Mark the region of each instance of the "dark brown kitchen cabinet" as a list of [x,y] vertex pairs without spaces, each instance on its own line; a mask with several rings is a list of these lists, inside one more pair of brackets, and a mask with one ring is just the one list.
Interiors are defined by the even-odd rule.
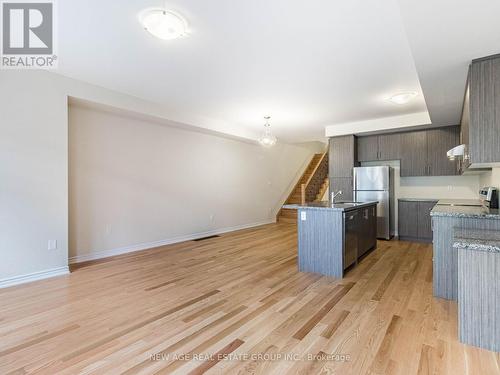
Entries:
[[378,140],[379,160],[396,160],[400,159],[401,151],[401,133],[394,133],[392,134],[386,134],[378,136]]
[[358,252],[358,257],[360,257],[370,250],[376,246],[377,228],[377,216],[376,205],[374,205],[369,207],[363,208],[359,210],[360,214],[359,219]]
[[430,214],[430,212],[437,202],[438,201],[431,201],[427,202],[418,202],[418,213],[417,236],[419,240],[426,241],[432,241],[433,234],[432,233],[432,224]]
[[341,191],[343,193],[335,198],[339,201],[353,201],[353,178],[349,177],[330,177],[329,181],[330,185],[330,192],[336,192]]
[[356,144],[354,135],[347,135],[349,136],[333,137],[329,139],[329,179],[330,184],[329,189],[330,193],[342,190],[343,194],[338,197],[339,200],[353,200],[353,167],[357,166],[356,152]]
[[406,132],[400,133],[393,133],[369,136],[360,136],[356,138],[357,146],[357,160],[361,162],[374,161],[400,160],[400,173],[401,177],[425,176],[440,176],[455,175],[459,174],[459,166],[457,161],[450,161],[447,157],[447,151],[460,144],[460,126],[451,126],[441,128]]
[[438,201],[426,200],[400,200],[398,202],[398,232],[400,240],[409,240],[427,242],[431,242],[433,237],[432,228],[432,224],[430,212],[437,202]]
[[356,155],[356,148],[355,137],[352,135],[346,135],[348,136],[333,137],[329,139],[329,177],[353,177],[353,167],[357,166]]
[[429,172],[427,158],[427,135],[426,131],[417,131],[413,132],[401,133],[401,158],[400,173],[401,177],[418,176],[428,176]]
[[418,202],[412,201],[406,201],[398,200],[398,233],[400,239],[412,239],[417,238],[418,234],[418,223],[417,216],[418,206]]
[[[470,143],[469,140],[470,111],[470,91],[467,83],[466,93],[465,94],[463,107],[461,120],[460,127],[460,139],[459,144],[462,144],[466,145],[466,154],[470,153],[468,149]],[[459,164],[459,170],[462,174],[470,165],[470,158],[460,158],[458,162]]]
[[453,126],[427,130],[401,133],[401,177],[420,176],[445,176],[458,174],[458,166],[456,161],[450,161],[447,157],[447,151],[459,144],[460,136],[458,126]]
[[358,154],[358,160],[359,162],[379,160],[378,158],[379,154],[379,136],[365,136],[357,138]]
[[459,144],[460,139],[459,127],[454,126],[452,127],[447,127],[435,129],[427,131],[427,152],[428,174],[430,176],[442,176],[457,175],[459,172],[457,161],[451,161],[446,157],[446,152]]
[[480,164],[500,162],[500,58],[500,54],[486,58],[473,60],[470,69],[469,80],[468,84],[469,90],[469,111],[470,121],[468,129],[470,164],[481,166]]
[[357,138],[358,152],[358,162],[389,160],[396,160],[400,159],[400,136],[399,132],[394,134],[389,134],[369,136],[362,136]]

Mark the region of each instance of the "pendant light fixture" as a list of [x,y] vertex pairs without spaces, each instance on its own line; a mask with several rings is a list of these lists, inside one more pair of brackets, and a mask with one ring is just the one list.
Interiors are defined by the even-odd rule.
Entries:
[[261,136],[258,140],[261,145],[265,147],[270,147],[276,144],[277,140],[277,139],[272,133],[270,127],[269,121],[271,117],[267,116],[263,118],[267,121],[266,122],[264,126],[264,131]]

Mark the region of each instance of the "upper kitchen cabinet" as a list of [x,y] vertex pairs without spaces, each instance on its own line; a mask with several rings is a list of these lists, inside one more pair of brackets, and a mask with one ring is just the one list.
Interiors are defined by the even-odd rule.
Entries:
[[403,133],[401,135],[401,170],[400,172],[402,177],[417,176],[437,176],[458,175],[458,170],[457,162],[448,160],[446,152],[459,144],[459,126],[449,127]]
[[462,134],[462,138],[465,142],[468,138],[468,151],[472,167],[477,166],[500,162],[500,55],[491,56],[491,57],[475,60],[471,63],[468,85],[469,95],[466,95],[466,105],[470,105],[468,114],[465,114],[465,120],[469,119],[468,128],[464,131],[469,134]]
[[356,146],[355,137],[352,135],[333,137],[329,139],[329,177],[343,177],[345,178],[353,176],[353,167],[357,166],[356,153]]
[[370,161],[393,160],[400,159],[400,133],[396,133],[392,134],[388,134],[357,137],[358,153],[358,162]]
[[[462,114],[460,126],[460,144],[469,145],[469,136],[470,114],[470,94],[469,85],[467,84],[466,92],[465,94]],[[459,161],[459,165],[460,173],[463,173],[470,165],[470,158],[460,158]],[[469,71],[469,78],[470,76],[470,69]],[[470,77],[467,81],[469,82]]]
[[[429,176],[429,170],[427,160],[427,135],[426,131],[416,131],[414,132],[401,133],[401,158],[400,173],[401,177],[418,176]],[[446,158],[446,152],[444,156]]]
[[429,167],[429,176],[442,176],[457,175],[459,171],[457,161],[450,161],[446,155],[446,151],[451,149],[459,144],[460,138],[460,129],[456,125],[451,127],[446,127],[427,131],[427,160]]
[[401,134],[397,133],[392,133],[390,134],[384,134],[378,136],[378,140],[379,160],[399,160],[401,153]]
[[358,149],[357,157],[359,162],[370,161],[378,160],[378,155],[379,151],[378,149],[379,145],[378,136],[377,135],[373,136],[365,136],[357,138],[357,151]]

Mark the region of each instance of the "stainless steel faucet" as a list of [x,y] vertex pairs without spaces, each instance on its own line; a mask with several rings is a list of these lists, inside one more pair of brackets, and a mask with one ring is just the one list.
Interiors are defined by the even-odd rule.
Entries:
[[339,191],[335,193],[333,190],[331,193],[331,202],[332,204],[335,203],[335,199],[337,196],[342,195],[342,190],[339,190]]

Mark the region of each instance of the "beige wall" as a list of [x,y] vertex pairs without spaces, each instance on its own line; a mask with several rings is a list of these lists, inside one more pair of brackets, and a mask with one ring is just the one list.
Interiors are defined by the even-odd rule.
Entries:
[[[176,114],[162,106],[133,97],[45,71],[11,71],[1,70],[0,78],[0,227],[0,287],[33,280],[68,272],[68,97],[81,99],[131,111],[139,117],[150,118],[160,123],[169,124],[185,131],[189,128],[195,139],[210,137],[222,150],[212,150],[217,156],[238,148],[222,146],[230,141],[217,132],[220,124],[213,124],[210,131],[184,124]],[[209,225],[205,222],[206,213],[194,212],[202,217],[193,224],[193,230],[203,230],[247,223],[251,220],[261,220],[263,207],[270,202],[261,203],[257,201],[252,204],[257,208],[245,206],[250,213],[248,217],[223,217],[215,211],[215,222]],[[228,204],[235,204],[234,191],[238,191],[238,182],[210,179],[206,172],[207,181],[204,187],[193,184],[184,189],[206,199],[203,191],[218,184],[231,187],[230,193],[221,194],[220,200]],[[116,243],[127,245],[137,240],[131,236],[115,240],[121,223],[113,221],[107,231],[109,234],[102,243],[101,232],[96,233],[90,243],[108,244],[109,238],[117,242],[109,242],[111,247]],[[284,167],[282,171],[263,169],[264,176],[272,177],[274,196],[285,179],[294,177],[290,169]],[[119,205],[114,212],[126,209],[125,214],[130,215],[137,210],[143,198],[123,189],[118,192],[132,203],[128,206]],[[293,147],[284,152],[283,156],[275,155],[272,163],[275,167],[277,162],[295,166],[301,163],[291,155]],[[142,232],[140,240],[155,242],[158,227],[153,227]],[[182,234],[187,233],[186,227],[172,220],[166,233]],[[154,181],[145,179],[149,195],[162,199],[158,192],[163,186],[155,186]],[[297,147],[298,152],[305,162],[305,155],[311,155],[312,149],[305,147]],[[155,160],[152,150],[148,162],[160,171],[167,174]],[[250,146],[235,134],[231,144],[241,144],[243,148]],[[57,240],[56,250],[48,250],[48,240]],[[126,176],[139,184],[144,175]],[[121,158],[135,166],[134,161],[125,153]],[[186,221],[182,214],[172,213],[171,217]],[[122,170],[115,170],[114,178],[123,178]],[[234,164],[243,157],[238,154],[229,161]],[[251,165],[250,173],[254,173],[260,164]],[[169,186],[178,182],[173,179],[167,182]],[[183,172],[189,175],[192,170],[187,167]],[[162,213],[152,210],[152,217]],[[128,231],[134,231],[137,227],[128,227]],[[238,200],[253,199],[245,196]],[[231,164],[220,167],[228,169]],[[171,206],[178,207],[174,201]],[[107,245],[99,249],[108,249]],[[88,229],[88,223],[83,224]]]
[[303,169],[312,156],[315,147],[296,146],[279,143],[274,148],[266,149],[258,145],[171,127],[93,108],[71,105],[69,110],[70,188],[70,260],[84,260],[190,238],[273,221],[298,172]]
[[490,171],[486,172],[481,175],[481,186],[491,186],[495,187],[500,188],[500,168],[494,168]]
[[[67,205],[68,199],[67,174],[67,98],[53,81],[50,75],[32,71],[0,71],[0,243],[0,286],[3,280],[39,272],[52,272],[65,271],[68,263]],[[48,250],[48,240],[57,240],[57,250]]]

